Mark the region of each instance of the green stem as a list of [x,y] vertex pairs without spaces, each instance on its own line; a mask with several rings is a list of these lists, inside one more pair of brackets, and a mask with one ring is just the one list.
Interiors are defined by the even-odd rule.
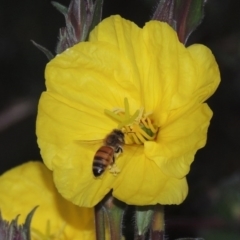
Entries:
[[104,210],[102,204],[102,202],[101,202],[95,206],[95,220],[96,236],[96,240],[105,240],[105,227]]
[[162,205],[158,204],[157,206],[156,204],[154,211],[153,220],[151,226],[150,236],[150,240],[164,240],[164,207]]
[[107,195],[105,199],[103,201],[103,206],[109,222],[110,232],[110,239],[113,240],[121,240],[122,238],[122,222],[123,216],[125,209],[125,204],[124,204],[111,196],[112,195]]
[[144,240],[145,239],[145,235],[139,235],[135,234],[134,239],[135,240]]

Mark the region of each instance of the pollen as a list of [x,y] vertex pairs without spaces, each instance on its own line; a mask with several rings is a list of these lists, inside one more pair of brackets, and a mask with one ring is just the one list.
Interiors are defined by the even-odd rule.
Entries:
[[113,165],[109,166],[109,172],[111,173],[115,176],[119,175],[117,174],[120,173],[120,170],[116,164],[115,162]]
[[154,124],[151,118],[152,113],[144,113],[144,109],[143,107],[137,110],[131,116],[130,112],[129,103],[127,98],[125,98],[124,101],[124,109],[119,108],[115,108],[111,111],[109,110],[105,110],[105,114],[112,118],[116,121],[118,122],[118,129],[120,129],[124,134],[125,140],[125,144],[144,144],[145,141],[153,141],[156,137],[158,131],[158,127],[154,125]]

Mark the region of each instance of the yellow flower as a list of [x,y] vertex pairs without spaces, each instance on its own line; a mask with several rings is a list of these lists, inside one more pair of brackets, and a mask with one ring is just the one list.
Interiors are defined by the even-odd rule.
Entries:
[[[140,205],[159,204],[179,204],[185,199],[188,189],[185,177],[188,173],[196,151],[205,145],[208,125],[212,115],[212,111],[204,101],[211,96],[218,86],[220,79],[218,67],[211,52],[207,47],[198,44],[185,48],[178,40],[176,33],[168,24],[155,21],[150,21],[141,29],[133,23],[118,16],[113,16],[104,20],[91,32],[89,41],[77,44],[56,57],[47,65],[45,74],[47,91],[42,94],[39,104],[39,109],[37,121],[37,134],[42,156],[47,167],[53,171],[54,181],[60,193],[67,199],[80,206],[94,206],[112,189],[113,196],[129,204]],[[106,135],[117,128],[124,132],[126,143],[121,154],[116,159],[116,163],[111,170],[107,170],[99,177],[95,177],[92,172],[92,164],[95,153],[102,145]]]
[[10,221],[20,214],[18,221],[19,225],[23,223],[27,215],[35,206],[39,205],[33,216],[31,227],[31,232],[32,240],[84,240],[91,240],[95,238],[93,210],[88,208],[81,208],[64,199],[57,191],[52,180],[52,173],[41,162],[29,162],[12,169],[0,176],[0,191],[1,195],[0,200],[0,209],[4,219]]

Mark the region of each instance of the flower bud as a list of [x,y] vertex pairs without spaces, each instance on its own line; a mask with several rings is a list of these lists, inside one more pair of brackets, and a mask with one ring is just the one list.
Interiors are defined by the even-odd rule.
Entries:
[[2,217],[1,212],[0,213],[0,239],[3,240],[31,240],[30,233],[30,227],[32,218],[37,207],[35,207],[27,216],[25,221],[24,224],[18,224],[18,217],[19,215],[9,223],[9,222],[4,220]]

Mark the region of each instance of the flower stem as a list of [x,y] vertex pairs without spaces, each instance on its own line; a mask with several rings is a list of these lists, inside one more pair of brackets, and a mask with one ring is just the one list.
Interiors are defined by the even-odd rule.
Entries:
[[158,204],[157,206],[156,204],[154,211],[153,220],[151,225],[150,236],[150,240],[164,240],[164,207],[162,205]]
[[134,240],[145,240],[145,235],[135,235],[134,238]]
[[110,232],[110,239],[113,240],[121,240],[122,238],[122,222],[123,216],[125,209],[125,204],[112,197],[111,195],[107,195],[103,201],[103,206],[109,222]]
[[108,239],[113,240],[121,240],[123,239],[122,234],[122,222],[123,216],[125,209],[125,204],[112,197],[111,193],[110,193],[105,196],[105,197],[100,203],[95,206],[95,216],[96,236],[96,240],[104,240]]
[[101,202],[95,206],[95,220],[96,236],[96,240],[105,240],[105,225],[104,214],[104,210],[102,204],[102,202]]

